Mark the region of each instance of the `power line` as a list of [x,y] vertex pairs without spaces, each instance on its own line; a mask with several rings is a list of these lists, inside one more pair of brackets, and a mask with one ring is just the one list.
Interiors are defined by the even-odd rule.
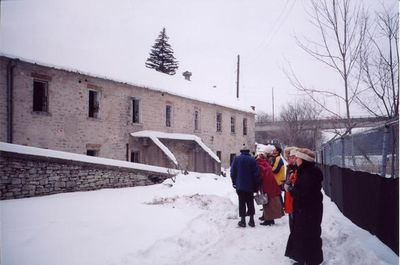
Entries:
[[273,40],[277,33],[284,24],[286,22],[287,18],[290,14],[291,13],[296,2],[296,0],[292,0],[291,4],[288,8],[288,4],[290,0],[286,0],[285,4],[278,17],[275,21],[275,22],[271,28],[271,29],[267,35],[267,37],[262,39],[260,43],[251,52],[251,54],[246,57],[251,58],[256,55],[257,55],[258,50],[262,48],[267,48]]

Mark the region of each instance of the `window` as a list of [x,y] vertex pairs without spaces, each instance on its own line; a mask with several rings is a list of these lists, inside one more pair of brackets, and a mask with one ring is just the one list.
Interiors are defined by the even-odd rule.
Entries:
[[197,131],[199,130],[199,111],[195,110],[194,115],[194,130]]
[[89,90],[89,109],[88,116],[94,118],[98,118],[99,108],[99,101],[98,96],[99,98],[99,92],[93,90]]
[[98,150],[88,149],[86,154],[89,156],[97,156],[98,154]]
[[231,117],[231,133],[235,134],[233,133],[235,133],[235,125],[236,121],[235,123],[235,117]]
[[247,118],[243,118],[243,135],[247,135]]
[[221,155],[222,155],[221,151],[216,151],[216,155],[217,155],[220,161],[221,161]]
[[139,163],[140,161],[140,152],[138,151],[134,151],[136,152],[131,152],[131,159],[130,161],[135,163]]
[[140,110],[139,99],[135,98],[133,98],[132,101],[132,123],[140,123]]
[[33,83],[33,111],[42,112],[47,112],[48,110],[48,82],[46,81],[42,81],[34,80]]
[[171,127],[171,123],[172,111],[172,106],[170,105],[166,105],[166,127]]
[[234,159],[235,159],[236,155],[235,153],[231,153],[230,156],[230,164],[231,166]]
[[217,113],[216,118],[216,131],[218,132],[222,132],[222,113]]

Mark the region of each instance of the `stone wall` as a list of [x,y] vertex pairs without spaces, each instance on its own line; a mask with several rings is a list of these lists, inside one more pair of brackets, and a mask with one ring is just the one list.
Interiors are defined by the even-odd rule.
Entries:
[[0,60],[0,113],[0,141],[7,141],[7,104],[7,66],[9,62],[4,62]]
[[22,154],[0,151],[0,200],[40,196],[68,192],[96,190],[106,188],[117,188],[149,185],[162,182],[170,176],[168,174],[104,165],[75,161]]

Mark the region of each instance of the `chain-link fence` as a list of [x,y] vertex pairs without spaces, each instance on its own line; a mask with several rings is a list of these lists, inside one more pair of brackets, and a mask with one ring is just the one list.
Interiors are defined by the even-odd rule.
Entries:
[[399,151],[399,147],[398,137],[399,133],[398,120],[387,123],[385,126],[374,128],[342,137],[329,142],[323,145],[318,153],[317,161],[325,165],[336,165],[343,168],[349,168],[356,171],[363,171],[376,174],[390,178],[398,178],[399,174],[399,162],[398,157]]

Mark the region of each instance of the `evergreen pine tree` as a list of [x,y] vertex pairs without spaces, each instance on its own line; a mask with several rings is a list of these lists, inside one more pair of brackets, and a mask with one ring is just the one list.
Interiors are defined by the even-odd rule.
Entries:
[[165,28],[164,27],[151,49],[150,56],[145,62],[146,67],[155,69],[157,71],[171,75],[175,74],[178,67],[178,62],[173,55],[173,51],[170,44],[168,42],[168,38],[165,32]]

